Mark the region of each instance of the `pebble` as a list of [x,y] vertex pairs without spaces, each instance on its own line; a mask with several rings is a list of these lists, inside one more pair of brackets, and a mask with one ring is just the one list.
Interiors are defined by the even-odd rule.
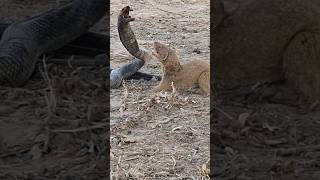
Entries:
[[197,48],[192,51],[195,53],[200,54],[202,52],[198,49],[200,48]]

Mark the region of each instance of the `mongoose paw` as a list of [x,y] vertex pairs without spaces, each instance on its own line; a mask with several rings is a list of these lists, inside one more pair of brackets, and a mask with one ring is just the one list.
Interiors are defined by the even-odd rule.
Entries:
[[152,89],[151,88],[151,92],[156,93],[161,91],[163,89],[161,88],[157,86],[158,87],[156,87]]

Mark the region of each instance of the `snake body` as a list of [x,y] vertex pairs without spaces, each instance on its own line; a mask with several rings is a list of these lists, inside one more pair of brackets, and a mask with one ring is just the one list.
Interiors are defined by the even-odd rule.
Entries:
[[34,70],[37,60],[40,55],[60,48],[85,33],[107,13],[107,0],[74,0],[74,1],[58,9],[53,9],[24,21],[15,23],[6,28],[2,36],[0,43],[0,85],[17,86],[21,86],[25,84]]
[[[138,44],[136,38],[132,29],[131,30],[130,22],[134,21],[135,19],[130,16],[129,17],[129,12],[133,10],[128,6],[125,6],[127,7],[122,8],[118,16],[118,31],[120,39],[122,43],[129,53],[134,57],[130,63],[123,66],[119,68],[112,70],[110,76],[110,87],[112,88],[116,88],[120,86],[123,79],[126,79],[133,76],[145,63],[147,61],[151,59],[152,55],[145,50],[141,49]],[[155,79],[160,80],[161,78],[162,77],[156,76],[154,76]],[[149,80],[150,80],[152,76],[147,74],[144,75],[147,75]]]
[[[103,54],[107,53],[107,43],[110,37],[109,36],[88,32],[88,29],[101,19],[107,12],[107,0],[74,0],[73,2],[61,7],[57,9],[53,9],[24,21],[11,24],[0,24],[0,32],[1,36],[0,45],[0,85],[16,87],[24,85],[27,81],[33,72],[40,55],[52,52],[66,54],[79,54],[93,57],[99,54]],[[152,58],[146,51],[140,49],[133,32],[131,29],[129,22],[135,20],[129,16],[130,7],[128,6],[121,10],[118,20],[118,28],[120,40],[126,48],[135,58],[129,63],[117,69],[110,69],[110,87],[115,88],[120,86],[123,79],[141,79],[150,80],[154,77],[159,80],[162,77],[137,72],[144,64],[146,60]],[[105,64],[100,62],[99,64]]]

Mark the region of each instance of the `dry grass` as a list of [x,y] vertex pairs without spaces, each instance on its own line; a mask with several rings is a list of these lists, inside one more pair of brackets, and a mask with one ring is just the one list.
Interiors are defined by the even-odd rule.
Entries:
[[43,78],[48,85],[48,90],[45,97],[47,104],[48,108],[48,112],[49,116],[53,116],[54,115],[56,111],[57,101],[54,89],[53,88],[52,81],[49,76],[48,71],[47,65],[46,63],[46,59],[44,55],[43,59],[42,64],[43,62],[43,67],[44,71],[39,70]]

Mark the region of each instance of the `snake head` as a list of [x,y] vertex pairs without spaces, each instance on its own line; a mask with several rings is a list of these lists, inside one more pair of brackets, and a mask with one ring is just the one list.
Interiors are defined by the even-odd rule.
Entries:
[[121,18],[123,22],[127,23],[131,21],[134,21],[135,19],[136,18],[131,18],[131,16],[129,14],[130,11],[133,11],[132,7],[131,9],[130,6],[125,6],[127,7],[122,8],[122,10],[121,10],[119,15]]

